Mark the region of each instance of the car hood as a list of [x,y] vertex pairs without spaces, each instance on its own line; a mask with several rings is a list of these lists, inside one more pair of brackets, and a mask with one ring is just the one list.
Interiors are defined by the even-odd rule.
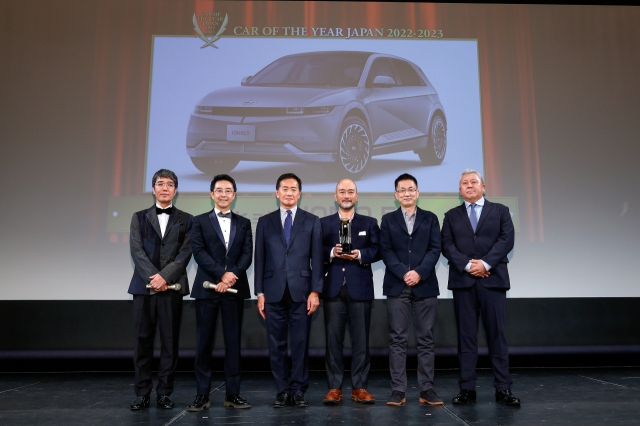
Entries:
[[316,88],[306,87],[285,87],[241,86],[222,89],[211,92],[199,101],[198,105],[202,106],[225,107],[240,107],[244,106],[259,107],[296,107],[341,105],[354,98],[358,88],[354,87],[327,88],[323,87]]

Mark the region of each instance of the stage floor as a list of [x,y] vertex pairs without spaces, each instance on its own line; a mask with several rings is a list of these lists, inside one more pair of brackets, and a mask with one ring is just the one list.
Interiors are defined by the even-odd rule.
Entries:
[[[211,395],[212,407],[198,413],[187,412],[186,408],[196,395],[193,373],[178,373],[172,398],[177,406],[171,410],[156,409],[154,393],[151,408],[134,412],[128,408],[134,398],[132,373],[107,373],[85,372],[61,373],[0,373],[0,425],[188,425],[221,424],[227,425],[254,424],[277,425],[459,425],[585,425],[640,424],[640,368],[618,367],[614,368],[545,369],[513,369],[513,393],[522,399],[522,407],[506,407],[495,404],[491,370],[479,370],[477,403],[466,406],[453,406],[450,401],[458,392],[457,370],[436,370],[436,391],[445,401],[445,406],[435,407],[420,405],[414,370],[410,372],[406,406],[390,407],[384,404],[390,393],[388,371],[371,372],[368,389],[378,399],[374,405],[361,405],[345,399],[340,406],[323,407],[322,400],[327,390],[324,372],[312,371],[307,398],[310,404],[308,408],[272,408],[271,404],[276,392],[270,373],[261,372],[244,373],[241,393],[253,404],[251,409],[241,410],[223,407],[224,387],[221,373],[215,375]],[[346,396],[351,388],[345,385]]]

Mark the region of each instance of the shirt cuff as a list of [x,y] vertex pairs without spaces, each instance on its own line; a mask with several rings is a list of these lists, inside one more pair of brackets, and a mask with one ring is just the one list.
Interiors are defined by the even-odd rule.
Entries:
[[256,296],[259,297],[264,296],[264,293],[257,293]]

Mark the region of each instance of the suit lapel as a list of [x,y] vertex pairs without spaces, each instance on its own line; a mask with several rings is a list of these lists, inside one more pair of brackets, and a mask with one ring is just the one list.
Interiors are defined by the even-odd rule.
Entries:
[[394,212],[393,216],[398,223],[402,230],[403,229],[408,235],[408,229],[405,221],[404,218],[403,212],[401,208],[399,208]]
[[485,199],[485,202],[476,228],[476,232],[481,227],[485,219],[493,208],[493,204]]
[[233,243],[236,232],[237,222],[237,216],[232,212],[230,228],[230,234],[229,241],[227,249],[227,253],[231,247]]
[[[291,245],[300,229],[301,229],[303,221],[306,219],[306,212],[305,212],[299,208],[297,210],[295,219],[294,219],[290,237],[289,246]],[[284,233],[283,231],[283,235],[284,237]]]
[[280,210],[281,209],[279,209],[274,212],[270,216],[272,223],[274,227],[278,232],[277,232],[284,246],[286,246],[286,242],[284,236],[284,231],[283,226],[281,221]]
[[156,233],[157,233],[158,237],[162,239],[162,234],[160,226],[157,215],[155,209],[155,205],[149,209],[147,210],[146,215]]
[[164,240],[168,235],[173,226],[178,220],[180,216],[174,205],[174,210],[172,214],[169,215],[169,219],[166,227],[165,232],[163,239]]
[[463,202],[458,208],[458,212],[460,215],[463,222],[467,225],[469,229],[472,233],[474,232],[468,215],[467,212],[465,203]]
[[218,220],[216,216],[215,210],[211,210],[211,211],[208,216],[209,216],[210,221],[216,233],[224,245],[225,241]]
[[420,223],[424,220],[425,216],[426,216],[424,210],[420,209],[421,208],[416,207],[416,217],[414,223],[413,229],[414,231],[419,228]]

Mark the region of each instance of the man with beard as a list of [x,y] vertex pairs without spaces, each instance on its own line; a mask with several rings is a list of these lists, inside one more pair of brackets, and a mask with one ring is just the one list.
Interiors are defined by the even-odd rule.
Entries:
[[[376,219],[356,213],[355,208],[358,198],[356,183],[349,179],[342,179],[336,186],[335,199],[338,205],[338,212],[321,219],[323,239],[323,250],[325,265],[325,272],[323,293],[326,342],[326,352],[325,359],[329,391],[323,402],[328,405],[334,405],[341,402],[344,371],[343,356],[343,344],[347,322],[350,330],[352,352],[351,379],[352,388],[351,399],[360,403],[375,403],[375,398],[367,392],[368,374],[370,369],[369,338],[372,302],[374,298],[373,277],[371,264],[380,260],[379,229]],[[339,229],[342,221],[348,221],[350,227],[352,250],[348,253],[344,252],[339,237]]]

